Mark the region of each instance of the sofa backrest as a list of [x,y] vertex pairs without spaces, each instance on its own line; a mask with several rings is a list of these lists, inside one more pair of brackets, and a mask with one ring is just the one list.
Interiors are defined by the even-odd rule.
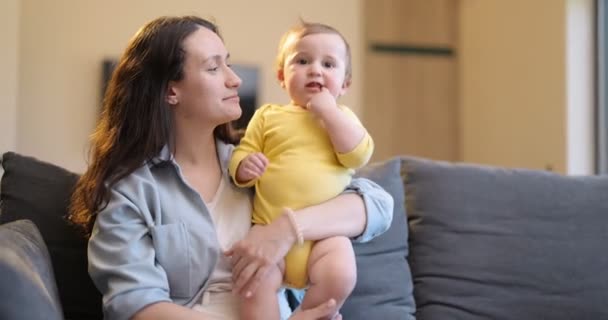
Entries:
[[418,319],[517,319],[521,320],[552,319],[608,319],[607,297],[608,293],[608,254],[608,176],[571,177],[548,172],[450,163],[404,156],[402,163],[409,223],[409,262],[412,272]]
[[[412,319],[414,310],[418,319],[603,319],[608,319],[608,310],[604,303],[608,287],[608,258],[605,254],[608,235],[608,177],[569,177],[547,172],[450,163],[412,157],[404,157],[370,165],[357,173],[383,186],[396,200],[392,225],[386,233],[366,244],[355,245],[358,264],[358,284],[343,309],[350,319]],[[13,153],[7,153],[2,157],[4,170],[0,190],[1,209],[0,223],[26,218],[32,220],[40,230],[49,250],[66,319],[102,319],[101,298],[86,272],[86,240],[65,221],[68,200],[78,175],[57,166]]]
[[45,244],[37,228],[30,220],[20,220],[0,225],[0,242],[2,249],[0,253],[0,298],[0,319],[37,319],[62,320],[63,316],[49,255]]
[[49,251],[55,278],[58,284],[59,297],[63,308],[65,319],[102,319],[101,296],[93,284],[87,272],[86,239],[79,231],[68,223],[66,219],[69,199],[77,179],[78,175],[55,165],[29,157],[10,152],[6,152],[2,157],[2,165],[4,172],[1,182],[0,193],[0,224],[25,219],[32,221],[40,232]]

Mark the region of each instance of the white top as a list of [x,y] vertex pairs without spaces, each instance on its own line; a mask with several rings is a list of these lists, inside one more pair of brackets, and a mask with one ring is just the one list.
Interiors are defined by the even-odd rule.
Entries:
[[[217,232],[218,238],[222,252],[227,250],[236,242],[244,238],[251,227],[251,220],[252,204],[248,195],[242,192],[238,192],[233,188],[226,188],[227,181],[222,177],[221,181],[215,194],[211,202],[206,203],[212,217]],[[229,259],[221,253],[218,262],[210,277],[207,292],[230,292],[232,289],[232,269]]]
[[[217,232],[220,249],[222,253],[231,247],[235,242],[244,238],[251,227],[251,220],[252,204],[248,195],[226,186],[229,183],[223,176],[217,190],[211,201],[206,204],[211,216]],[[194,310],[201,312],[209,319],[238,320],[239,300],[237,296],[232,294],[232,268],[229,259],[224,255],[220,253],[217,263],[210,276],[208,286],[198,303],[193,306]]]
[[[251,227],[251,219],[252,205],[251,198],[246,194],[228,186],[230,182],[223,178],[217,190],[211,201],[206,205],[210,213],[217,232],[219,244],[222,252],[227,250],[236,242],[244,238]],[[221,253],[218,261],[209,279],[208,287],[198,303],[192,309],[201,312],[211,319],[238,320],[239,300],[237,296],[232,294],[232,269],[229,259]],[[289,308],[284,299],[279,299],[279,304],[282,319],[287,319],[290,313]],[[278,296],[284,295],[283,290],[279,290]]]

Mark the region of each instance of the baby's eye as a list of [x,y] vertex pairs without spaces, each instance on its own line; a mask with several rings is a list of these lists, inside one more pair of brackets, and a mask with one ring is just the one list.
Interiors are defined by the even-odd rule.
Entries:
[[331,68],[335,67],[335,64],[332,62],[327,61],[329,62],[324,62],[323,65],[325,68]]
[[303,58],[300,58],[296,60],[297,64],[299,64],[303,65],[307,64],[308,61],[307,60]]

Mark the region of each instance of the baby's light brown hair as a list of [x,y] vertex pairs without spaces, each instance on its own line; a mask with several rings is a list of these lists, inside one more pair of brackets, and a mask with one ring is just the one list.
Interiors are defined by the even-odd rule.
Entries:
[[276,59],[277,69],[279,72],[283,70],[286,57],[286,44],[293,38],[299,40],[308,35],[317,34],[336,34],[341,38],[346,48],[345,65],[345,83],[351,83],[352,73],[351,52],[349,44],[341,33],[331,26],[320,23],[314,23],[305,21],[300,18],[300,22],[296,25],[288,30],[281,38],[278,48],[278,54]]

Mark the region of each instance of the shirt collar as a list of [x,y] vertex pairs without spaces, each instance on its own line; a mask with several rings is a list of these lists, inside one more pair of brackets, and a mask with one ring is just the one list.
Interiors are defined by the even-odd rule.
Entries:
[[[233,151],[234,145],[226,143],[219,139],[215,139],[215,143],[219,161],[222,172],[225,174],[227,173],[227,166]],[[151,159],[150,164],[151,166],[155,166],[161,163],[166,162],[170,162],[177,165],[173,155],[169,149],[168,145],[164,145],[158,155]]]

